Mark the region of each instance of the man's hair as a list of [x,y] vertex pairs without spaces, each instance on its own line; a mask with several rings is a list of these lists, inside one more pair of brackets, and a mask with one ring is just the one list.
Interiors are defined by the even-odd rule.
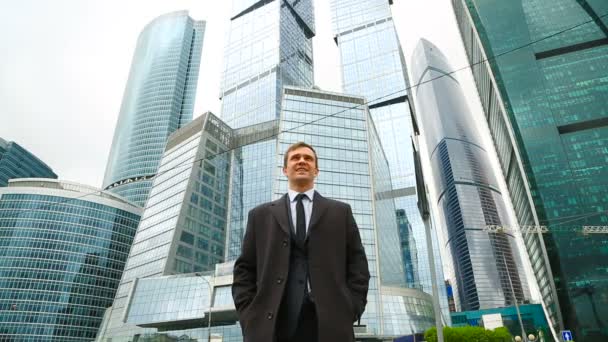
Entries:
[[310,145],[304,142],[297,142],[288,147],[290,148],[288,148],[285,152],[284,157],[284,162],[283,166],[284,168],[287,166],[288,158],[289,153],[299,148],[300,148],[304,147],[309,149],[313,152],[315,159],[315,166],[318,170],[318,158],[315,149]]

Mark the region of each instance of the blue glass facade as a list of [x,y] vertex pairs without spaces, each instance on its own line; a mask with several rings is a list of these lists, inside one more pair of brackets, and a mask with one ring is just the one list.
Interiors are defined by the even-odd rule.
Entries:
[[[365,96],[389,163],[393,189],[390,195],[394,198],[396,209],[405,211],[405,218],[412,229],[418,261],[414,268],[420,283],[415,285],[430,294],[432,287],[424,224],[417,207],[417,201],[413,152],[410,137],[413,132],[411,107],[407,89],[409,85],[404,58],[393,22],[389,0],[332,0],[331,5],[334,36],[340,51],[343,90],[345,93]],[[433,234],[433,242],[440,292],[445,292],[441,260],[436,235]],[[440,301],[444,320],[449,321],[448,301],[442,297]],[[400,238],[404,245],[411,238],[404,233]],[[413,250],[411,247],[402,249],[403,254]],[[406,256],[405,260],[412,259]]]
[[313,82],[312,38],[314,34],[314,12],[311,0],[277,0],[271,1],[235,0],[225,47],[225,58],[221,90],[222,108],[221,119],[233,128],[239,128],[275,119],[279,118],[282,87],[288,85],[312,87]]
[[[553,330],[572,329],[575,341],[598,341],[608,339],[608,327],[603,318],[608,316],[608,278],[604,265],[608,251],[605,247],[608,242],[607,234],[583,235],[583,226],[607,226],[606,210],[608,201],[608,156],[607,147],[608,90],[605,85],[608,75],[607,15],[608,2],[602,0],[570,1],[525,0],[500,2],[469,0],[454,0],[454,9],[469,60],[475,66],[472,70],[489,127],[496,146],[502,171],[511,195],[519,225],[547,226],[548,233],[526,233],[523,238]],[[483,60],[496,55],[503,55],[487,64]]]
[[53,172],[51,168],[35,156],[19,145],[14,142],[8,142],[0,138],[0,187],[7,186],[10,179],[21,178],[51,178],[56,179],[57,175]]
[[429,41],[422,39],[414,51],[412,59],[412,73],[417,84],[423,84],[415,89],[417,108],[421,114],[418,119],[428,149],[434,185],[434,197],[437,201],[440,223],[446,243],[444,247],[452,258],[449,276],[455,286],[457,310],[467,311],[508,306],[530,297],[514,233],[498,233],[486,230],[488,225],[510,226],[505,204],[496,179],[492,171],[487,151],[476,128],[459,82],[448,74],[452,69],[444,55]]
[[2,340],[13,341],[80,341],[93,339],[101,322],[105,308],[111,305],[142,210],[109,193],[91,194],[94,189],[76,184],[45,179],[21,179],[0,190],[0,335]]
[[[311,0],[277,0],[271,1],[233,0],[233,10],[225,50],[223,77],[221,87],[222,109],[221,117],[231,128],[244,130],[236,133],[245,143],[237,143],[233,158],[232,179],[227,260],[234,260],[239,256],[248,211],[258,205],[272,200],[272,175],[274,171],[274,159],[277,154],[277,137],[269,137],[267,133],[277,129],[281,108],[281,98],[283,86],[313,87],[313,75],[312,38],[315,34],[313,5]],[[245,128],[267,122],[270,127]]]
[[[392,189],[390,168],[380,142],[380,138],[363,97],[358,97],[309,89],[285,87],[280,127],[279,144],[274,173],[274,198],[280,198],[287,190],[287,179],[282,175],[283,153],[294,142],[303,141],[314,146],[318,155],[320,172],[314,187],[325,196],[345,202],[351,205],[367,255],[371,277],[366,310],[360,323],[367,325],[367,333],[376,336],[395,336],[410,333],[412,328],[415,332],[420,332],[432,326],[433,314],[430,297],[421,291],[406,288],[405,269],[400,246],[399,231],[395,217],[395,204],[390,194]],[[411,310],[410,302],[426,310]]]
[[152,184],[151,178],[156,174],[167,140],[170,134],[192,120],[194,103],[200,63],[205,22],[192,20],[186,11],[164,14],[149,23],[139,36],[128,81],[126,87],[103,183],[103,188],[119,195],[140,206],[144,206]]

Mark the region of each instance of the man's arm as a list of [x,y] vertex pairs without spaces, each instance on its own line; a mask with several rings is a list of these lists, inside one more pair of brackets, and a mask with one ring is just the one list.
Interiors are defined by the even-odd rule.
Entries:
[[237,312],[242,312],[251,302],[257,291],[256,283],[257,273],[257,266],[256,243],[253,215],[251,210],[248,216],[248,221],[242,245],[241,254],[236,261],[234,266],[232,292],[234,302]]
[[367,300],[367,295],[370,276],[368,267],[368,263],[364,248],[361,241],[359,230],[353,216],[351,207],[348,205],[347,216],[348,227],[347,272],[347,285],[351,292],[354,301],[355,315],[354,320],[356,321],[363,314]]

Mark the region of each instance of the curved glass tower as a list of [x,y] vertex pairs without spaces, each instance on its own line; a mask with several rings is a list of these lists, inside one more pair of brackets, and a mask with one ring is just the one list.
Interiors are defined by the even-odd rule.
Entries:
[[515,236],[511,233],[500,234],[487,231],[487,225],[509,225],[506,206],[490,164],[489,159],[458,81],[449,75],[450,67],[445,56],[429,41],[422,39],[414,51],[412,59],[412,73],[417,84],[424,84],[416,88],[416,103],[420,113],[418,120],[422,127],[429,154],[434,184],[434,197],[438,202],[439,215],[448,253],[452,258],[453,267],[449,275],[457,289],[457,308],[466,311],[502,307],[520,303],[529,296],[523,268],[517,249]]
[[84,341],[93,339],[102,320],[105,308],[111,306],[141,214],[141,209],[114,195],[106,192],[91,193],[97,189],[72,183],[47,179],[32,179],[11,180],[8,187],[0,188],[0,336],[10,341]]
[[158,17],[146,26],[139,37],[116,128],[103,184],[104,189],[115,193],[140,206],[144,205],[151,187],[151,179],[156,173],[169,135],[192,119],[194,101],[198,78],[205,22],[192,20],[186,11],[179,11]]

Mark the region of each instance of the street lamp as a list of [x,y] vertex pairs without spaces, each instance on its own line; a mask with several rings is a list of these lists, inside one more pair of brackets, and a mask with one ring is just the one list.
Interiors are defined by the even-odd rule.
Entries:
[[[518,318],[521,330],[522,336],[525,342],[526,338],[526,335],[524,329],[523,323],[520,312],[518,302],[513,286],[512,281],[508,267],[506,262],[506,258],[503,252],[502,257],[505,268],[505,271],[507,274],[512,295],[514,300],[516,311]],[[516,342],[518,340],[517,339],[518,335],[516,338]],[[521,342],[521,337],[520,340]]]
[[202,274],[197,273],[197,274],[201,280],[202,279],[208,286],[209,292],[209,307],[207,323],[208,334],[207,335],[207,341],[210,342],[211,340],[211,310],[213,294],[213,287],[208,279],[201,273]]

